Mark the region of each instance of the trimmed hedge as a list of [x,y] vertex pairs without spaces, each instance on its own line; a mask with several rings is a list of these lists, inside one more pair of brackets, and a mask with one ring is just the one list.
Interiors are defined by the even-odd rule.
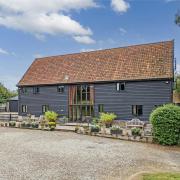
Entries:
[[175,145],[180,144],[180,107],[177,106],[172,104],[169,104],[159,107],[152,112],[150,116],[150,120],[153,126],[153,134],[154,140],[158,142],[159,144],[168,145]]

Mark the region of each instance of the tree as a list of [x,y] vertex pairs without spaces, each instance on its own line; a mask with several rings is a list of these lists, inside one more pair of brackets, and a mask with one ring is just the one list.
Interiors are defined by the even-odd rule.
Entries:
[[177,76],[176,74],[175,81],[175,89],[174,87],[175,92],[180,93],[180,74],[178,74]]
[[4,103],[7,102],[7,101],[9,98],[17,96],[17,92],[15,91],[11,91],[7,89],[4,85],[0,83],[0,103]]
[[179,27],[180,25],[180,12],[178,12],[175,16],[175,22]]

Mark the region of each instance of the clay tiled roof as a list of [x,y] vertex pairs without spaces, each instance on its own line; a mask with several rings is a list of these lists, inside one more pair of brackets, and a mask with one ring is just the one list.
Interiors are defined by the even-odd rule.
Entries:
[[147,44],[130,46],[126,47],[117,48],[87,52],[49,57],[39,58],[34,61],[23,77],[18,84],[19,86],[28,85],[42,85],[51,84],[66,83],[89,82],[109,81],[122,80],[141,80],[150,79],[173,78],[173,57],[174,45],[173,41],[166,41],[162,42]]

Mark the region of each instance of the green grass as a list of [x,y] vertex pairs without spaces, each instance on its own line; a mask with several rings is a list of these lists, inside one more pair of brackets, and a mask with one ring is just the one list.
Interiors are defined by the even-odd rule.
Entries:
[[143,176],[143,180],[180,180],[180,173],[157,173],[153,174],[144,174]]

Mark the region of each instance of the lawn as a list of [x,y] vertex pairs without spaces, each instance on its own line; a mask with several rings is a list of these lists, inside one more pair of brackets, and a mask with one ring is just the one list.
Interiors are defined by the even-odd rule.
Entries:
[[143,180],[180,180],[180,173],[157,173],[153,174],[144,174],[143,176]]

